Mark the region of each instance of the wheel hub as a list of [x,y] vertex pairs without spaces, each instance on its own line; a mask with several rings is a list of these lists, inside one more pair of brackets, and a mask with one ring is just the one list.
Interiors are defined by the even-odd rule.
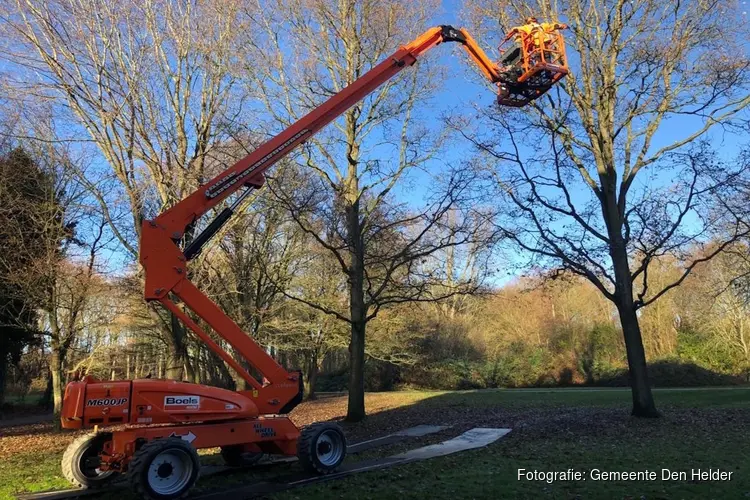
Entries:
[[183,450],[175,449],[167,449],[155,457],[149,466],[147,479],[150,487],[157,495],[165,495],[163,496],[178,494],[190,483],[194,467],[189,454]]
[[173,472],[174,468],[172,464],[167,462],[165,462],[160,465],[159,466],[157,470],[157,475],[161,478],[166,478],[170,476]]
[[345,454],[345,443],[336,431],[328,430],[322,433],[318,438],[315,448],[318,461],[325,466],[335,466]]

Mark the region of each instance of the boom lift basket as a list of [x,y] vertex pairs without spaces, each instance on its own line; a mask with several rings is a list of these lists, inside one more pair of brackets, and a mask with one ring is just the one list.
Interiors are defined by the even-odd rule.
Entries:
[[[529,33],[515,29],[509,33],[500,45],[501,61],[519,59],[513,69],[501,73],[501,80],[499,84],[498,103],[503,106],[522,107],[547,92],[552,86],[569,73],[563,35],[559,30],[547,31],[540,28]],[[511,42],[515,43],[512,47],[503,49]]]

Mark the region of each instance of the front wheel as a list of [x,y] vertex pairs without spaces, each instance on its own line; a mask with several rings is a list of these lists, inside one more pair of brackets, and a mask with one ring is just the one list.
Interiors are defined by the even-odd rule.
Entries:
[[73,484],[84,489],[104,487],[119,475],[116,471],[100,471],[101,461],[100,454],[103,450],[104,444],[112,439],[112,433],[102,432],[88,434],[80,437],[72,442],[64,453],[61,464],[64,477]]
[[298,459],[305,470],[319,474],[328,474],[334,472],[345,459],[347,448],[346,439],[342,430],[338,425],[331,423],[318,423],[304,428],[298,442]]
[[164,500],[181,498],[186,495],[198,478],[200,470],[200,465],[197,453],[191,445],[182,439],[170,437],[159,439],[146,443],[135,454],[129,466],[128,476],[131,487],[138,497],[153,500]]

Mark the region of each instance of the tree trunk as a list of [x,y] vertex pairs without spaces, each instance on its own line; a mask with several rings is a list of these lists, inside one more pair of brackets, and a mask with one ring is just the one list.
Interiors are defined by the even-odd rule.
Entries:
[[351,340],[349,348],[350,354],[350,359],[348,393],[348,408],[346,418],[346,422],[359,422],[365,418],[364,385],[365,340],[365,332],[366,326],[364,321],[353,322],[351,329]]
[[45,391],[40,402],[40,406],[46,410],[49,410],[53,405],[53,378],[51,373],[48,369],[47,385],[46,383]]
[[617,304],[625,342],[630,376],[633,404],[632,415],[640,417],[658,417],[659,413],[656,409],[649,381],[647,365],[640,327],[636,313],[632,306]]
[[164,360],[164,370],[160,373],[159,378],[165,378],[173,380],[181,380],[185,378],[191,379],[193,374],[192,366],[190,366],[189,358],[187,354],[187,337],[185,329],[183,325],[175,315],[170,313],[170,320],[168,325],[164,323],[154,307],[148,307],[149,313],[154,319],[157,324],[161,325],[160,331],[167,345],[167,355]]
[[359,200],[357,199],[347,209],[347,220],[349,241],[351,256],[351,263],[349,279],[351,330],[351,338],[349,348],[350,361],[349,366],[348,405],[346,421],[351,422],[359,422],[365,418],[364,385],[365,342],[366,322],[366,310],[364,298],[364,247],[362,239],[359,215]]
[[170,350],[166,370],[166,378],[174,380],[183,380],[187,365],[185,339],[185,332],[183,327],[176,315],[170,314],[171,318],[171,329],[169,341]]
[[[0,347],[0,409],[5,401],[6,375],[7,377],[7,364],[9,356],[8,352],[4,349]],[[0,344],[2,344],[2,340],[0,340]]]
[[316,400],[315,387],[319,371],[318,357],[317,352],[313,351],[308,361],[307,384],[307,399],[312,400]]
[[613,246],[612,255],[615,271],[616,288],[615,299],[623,332],[627,355],[631,385],[632,398],[633,402],[632,415],[640,417],[658,417],[659,413],[656,409],[649,381],[645,352],[638,319],[634,305],[631,276],[624,244]]
[[210,380],[214,373],[216,380],[212,384],[231,390],[236,390],[237,387],[241,387],[233,376],[233,371],[231,371],[220,357],[206,346],[204,350],[207,360],[201,364],[205,367],[206,380]]
[[52,382],[53,406],[53,412],[55,416],[54,423],[56,429],[61,429],[61,423],[59,417],[62,409],[63,391],[63,374],[62,357],[59,351],[59,348],[53,344],[50,362],[50,367]]
[[[624,216],[620,209],[621,204],[617,197],[617,177],[611,161],[605,162],[609,167],[603,166],[599,168],[602,190],[600,201],[609,239],[609,252],[614,272],[615,289],[613,300],[618,309],[627,355],[633,404],[632,415],[640,417],[658,417],[649,381],[644,346],[633,297],[633,285],[626,240],[623,234]],[[611,150],[605,158],[612,158]]]
[[[243,390],[252,390],[254,387],[243,378],[236,374],[235,377],[236,387],[240,388]],[[250,363],[246,360],[240,356],[236,356],[240,358],[240,365],[244,368],[246,372],[252,375],[254,370]]]

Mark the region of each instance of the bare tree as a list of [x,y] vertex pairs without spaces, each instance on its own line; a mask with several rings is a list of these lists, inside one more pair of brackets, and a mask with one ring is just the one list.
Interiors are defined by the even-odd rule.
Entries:
[[716,345],[724,347],[729,354],[728,358],[735,363],[745,375],[750,375],[750,303],[742,279],[736,278],[749,272],[747,259],[748,249],[742,242],[699,268],[692,280],[692,285],[703,298],[700,304],[692,307],[693,320],[702,329],[711,335]]
[[[215,145],[231,137],[230,131],[240,123],[240,107],[244,99],[233,64],[241,39],[252,32],[236,1],[206,2],[155,0],[112,2],[101,0],[12,0],[0,6],[2,49],[8,94],[21,101],[44,100],[50,103],[61,123],[69,119],[76,127],[60,127],[67,132],[66,139],[95,143],[106,165],[97,173],[91,170],[81,177],[99,203],[123,249],[135,260],[141,221],[173,205],[206,180],[206,166]],[[162,328],[170,350],[169,377],[181,378],[184,366],[189,370],[186,330],[173,318],[151,308],[155,323]],[[130,217],[120,219],[114,211],[121,200]],[[104,186],[95,179],[113,177],[117,184]]]
[[[347,284],[340,271],[340,265],[331,253],[317,245],[311,237],[304,242],[302,258],[296,267],[294,275],[284,290],[288,293],[292,293],[300,300],[286,300],[282,308],[281,313],[272,318],[268,325],[274,345],[281,350],[294,354],[300,360],[306,384],[306,396],[311,399],[315,399],[315,386],[326,356],[332,351],[345,349],[348,344],[347,325],[334,316],[320,310],[337,311],[342,314],[346,311],[347,305],[346,296]],[[321,308],[308,307],[305,302],[313,302]]]
[[[718,142],[706,143],[721,125],[728,132],[750,103],[748,60],[742,47],[748,31],[734,1],[724,0],[661,2],[654,0],[584,0],[507,2],[488,0],[474,3],[473,12],[482,29],[501,12],[501,24],[507,28],[532,13],[547,19],[561,19],[572,27],[568,37],[573,72],[559,86],[525,112],[482,111],[475,121],[482,129],[462,132],[480,151],[479,163],[492,165],[494,182],[511,208],[498,219],[498,227],[521,249],[531,253],[537,265],[559,267],[586,277],[616,306],[624,336],[631,378],[634,416],[658,416],[651,392],[637,311],[651,304],[680,284],[699,262],[710,259],[748,231],[748,227],[735,212],[715,209],[717,201],[738,196],[736,185],[746,172],[746,162],[722,162],[717,150]],[[675,256],[682,269],[676,278],[657,287],[650,280],[651,263],[665,255]],[[688,251],[719,240],[713,251],[694,259]]]
[[[435,69],[423,61],[417,71],[409,71],[383,85],[306,145],[297,161],[318,178],[322,196],[305,197],[284,190],[284,186],[269,182],[270,187],[287,206],[302,229],[333,255],[348,283],[349,300],[346,315],[300,296],[288,295],[347,323],[351,328],[348,421],[359,421],[365,416],[364,395],[365,332],[367,323],[386,305],[406,301],[435,299],[432,286],[437,280],[436,267],[426,262],[440,248],[460,245],[468,241],[466,228],[470,221],[438,236],[437,227],[447,228],[447,215],[465,194],[467,178],[455,178],[445,181],[451,186],[416,210],[394,202],[394,192],[409,181],[410,174],[437,158],[443,134],[420,121],[417,107],[431,95],[437,82]],[[258,19],[263,29],[255,41],[253,60],[261,63],[257,88],[276,124],[287,126],[349,84],[422,31],[438,4],[434,1],[318,0],[293,1],[258,1],[264,15]],[[443,295],[450,295],[461,289],[458,283]]]

